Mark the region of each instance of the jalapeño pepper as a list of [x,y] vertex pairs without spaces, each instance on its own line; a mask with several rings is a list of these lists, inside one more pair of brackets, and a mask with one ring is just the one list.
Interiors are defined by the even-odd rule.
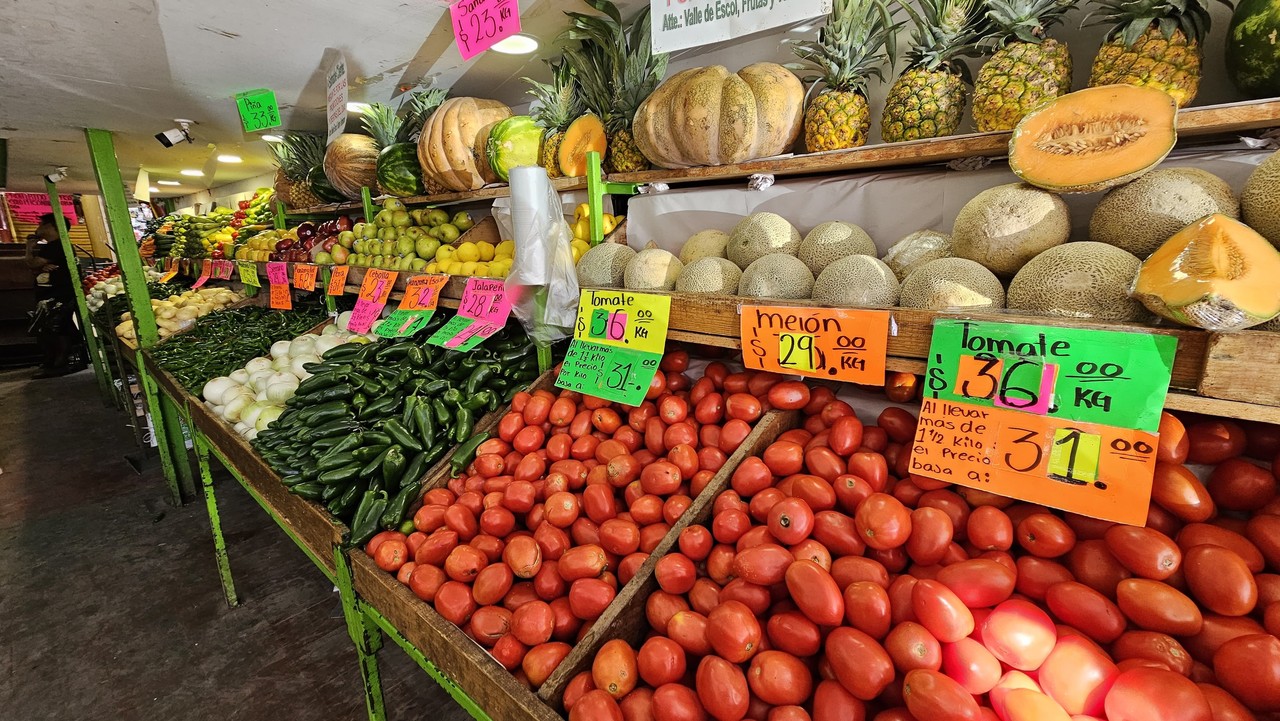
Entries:
[[385,485],[389,487],[397,487],[401,477],[407,464],[407,460],[402,450],[397,446],[392,446],[384,456],[381,465],[381,474]]
[[415,452],[419,452],[423,449],[420,441],[411,433],[397,420],[393,418],[387,420],[382,424],[382,428],[395,442],[408,449]]

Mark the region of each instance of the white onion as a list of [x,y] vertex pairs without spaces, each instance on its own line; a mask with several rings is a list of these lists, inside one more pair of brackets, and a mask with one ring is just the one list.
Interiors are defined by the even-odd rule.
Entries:
[[226,420],[234,423],[240,420],[243,410],[253,402],[253,395],[238,395],[226,403],[223,407],[222,417]]
[[262,409],[257,418],[254,427],[257,431],[264,430],[283,413],[283,407],[276,405],[271,405]]
[[255,401],[244,408],[240,415],[240,420],[246,425],[251,427],[255,426],[259,416],[268,405],[267,403]]
[[276,371],[268,365],[268,368],[250,373],[249,385],[255,392],[260,391],[265,389],[269,378],[275,375]]
[[336,326],[341,330],[347,330],[348,328],[349,321],[353,314],[352,311],[346,311],[340,314],[336,322]]
[[313,374],[305,370],[304,365],[321,362],[319,357],[314,355],[302,355],[292,358],[290,365],[289,370],[294,376],[300,380],[304,380]]
[[333,334],[320,336],[314,343],[314,347],[313,352],[318,356],[337,346],[342,344],[342,341],[338,339]]
[[247,370],[242,368],[235,371],[230,374],[229,378],[236,383],[243,386],[243,385],[247,384],[249,378],[249,374]]
[[286,358],[289,356],[290,341],[282,340],[273,344],[270,349],[270,356],[275,359]]
[[251,441],[255,439],[258,434],[257,428],[248,428],[243,435],[245,439]]
[[315,342],[318,337],[310,334],[304,334],[294,339],[290,344],[288,354],[290,358],[314,354]]
[[244,370],[251,375],[259,371],[272,369],[271,368],[272,359],[267,357],[259,357],[251,360],[246,364]]
[[202,397],[217,404],[225,393],[237,384],[230,378],[223,376],[210,379],[204,386],[201,392]]
[[242,422],[235,422],[234,429],[238,435],[244,436],[251,428]]

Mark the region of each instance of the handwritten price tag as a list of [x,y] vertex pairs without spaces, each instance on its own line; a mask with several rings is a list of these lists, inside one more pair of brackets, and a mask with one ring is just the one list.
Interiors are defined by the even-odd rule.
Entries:
[[399,310],[436,310],[440,291],[447,284],[449,276],[445,275],[417,275],[408,279],[404,293],[399,306]]
[[658,368],[665,347],[671,297],[623,291],[584,290],[580,298],[574,338],[569,347],[556,386],[635,406],[641,402]]
[[246,286],[256,287],[260,287],[260,283],[255,262],[250,261],[236,261],[240,282]]
[[468,279],[459,305],[458,315],[501,325],[505,324],[511,309],[511,302],[505,293],[505,281],[472,277]]
[[160,279],[162,283],[167,283],[173,279],[177,274],[179,270],[178,259],[174,258],[169,258],[165,260],[165,265],[166,271]]
[[335,265],[330,268],[330,275],[326,290],[327,295],[340,296],[344,294],[346,281],[351,266],[343,265]]
[[411,336],[424,329],[434,314],[434,310],[406,310],[398,309],[393,311],[384,319],[377,323],[374,327],[374,333],[380,337],[389,338],[398,338]]
[[740,327],[744,364],[747,368],[785,374],[795,374],[863,384],[883,384],[885,376],[889,311],[746,305],[740,309]]
[[288,310],[292,309],[292,301],[290,287],[288,281],[288,273],[287,264],[283,262],[268,262],[266,266],[268,280],[270,288],[270,307],[275,309]]
[[245,132],[250,133],[280,126],[281,122],[277,101],[274,92],[269,89],[256,89],[237,94],[235,98],[242,123]]
[[318,266],[310,264],[299,263],[294,265],[293,280],[293,285],[300,290],[305,291],[315,291],[318,268]]
[[374,268],[367,270],[348,324],[348,330],[355,333],[367,333],[386,305],[398,272]]
[[468,60],[491,47],[495,43],[520,31],[519,7],[515,0],[461,0],[450,6],[450,13],[458,48],[463,60]]
[[197,289],[204,286],[212,276],[214,264],[218,261],[210,260],[204,260],[201,265],[201,274],[192,284],[192,289]]

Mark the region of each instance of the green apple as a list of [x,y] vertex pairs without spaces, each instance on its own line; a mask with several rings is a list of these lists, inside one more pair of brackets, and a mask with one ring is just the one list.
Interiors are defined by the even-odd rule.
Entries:
[[460,232],[457,227],[449,223],[445,223],[437,227],[437,236],[442,241],[446,243],[451,243],[459,238]]
[[474,222],[470,215],[470,213],[466,211],[460,211],[454,215],[451,222],[458,230],[464,232],[474,226]]
[[[319,264],[335,264],[335,258],[328,252],[321,251],[315,255],[314,261]],[[341,248],[341,246],[335,246],[335,250]]]
[[352,248],[356,238],[356,233],[353,231],[343,231],[338,234],[338,244],[342,246],[343,248],[348,249]]
[[418,256],[424,258],[433,258],[440,245],[438,240],[428,237],[422,237],[415,244],[415,251]]
[[389,198],[383,201],[382,207],[384,210],[395,211],[405,211],[405,204],[399,198]]
[[362,265],[363,259],[365,255],[357,253],[349,256],[348,259],[347,264],[353,266],[358,266]]
[[429,210],[426,215],[427,225],[434,227],[448,222],[449,218],[447,212],[441,209],[435,208]]
[[413,240],[407,237],[402,237],[397,241],[395,253],[402,255],[413,252],[415,248],[415,244]]
[[406,211],[402,210],[397,210],[392,213],[391,226],[398,228],[406,228],[412,225],[412,219]]
[[394,215],[394,211],[390,210],[382,210],[375,215],[374,222],[378,228],[385,228],[391,226]]
[[422,271],[428,264],[427,260],[420,258],[415,258],[410,261],[410,269],[415,272]]
[[[341,245],[335,245],[331,251],[333,262],[337,264],[346,264],[349,257],[349,252],[347,248]],[[317,262],[322,262],[318,259],[317,257]]]

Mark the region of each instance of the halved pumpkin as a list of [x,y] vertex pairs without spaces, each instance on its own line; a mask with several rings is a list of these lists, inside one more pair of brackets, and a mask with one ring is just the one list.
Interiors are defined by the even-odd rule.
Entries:
[[1189,225],[1174,235],[1141,264],[1131,294],[1155,314],[1182,324],[1214,331],[1240,330],[1262,323],[1280,314],[1280,293],[1275,280],[1280,277],[1280,253],[1262,236],[1244,224],[1221,214],[1211,214]]
[[592,151],[599,152],[603,164],[606,155],[607,143],[605,128],[600,118],[592,114],[585,114],[572,122],[563,134],[558,154],[558,160],[561,173],[567,177],[578,177],[587,175],[587,154]]
[[1046,103],[1024,117],[1014,130],[1009,145],[1009,167],[1025,182],[1055,192],[1095,192],[1131,181],[1157,166],[1176,144],[1177,103],[1163,90],[1127,85],[1107,85],[1073,92]]

